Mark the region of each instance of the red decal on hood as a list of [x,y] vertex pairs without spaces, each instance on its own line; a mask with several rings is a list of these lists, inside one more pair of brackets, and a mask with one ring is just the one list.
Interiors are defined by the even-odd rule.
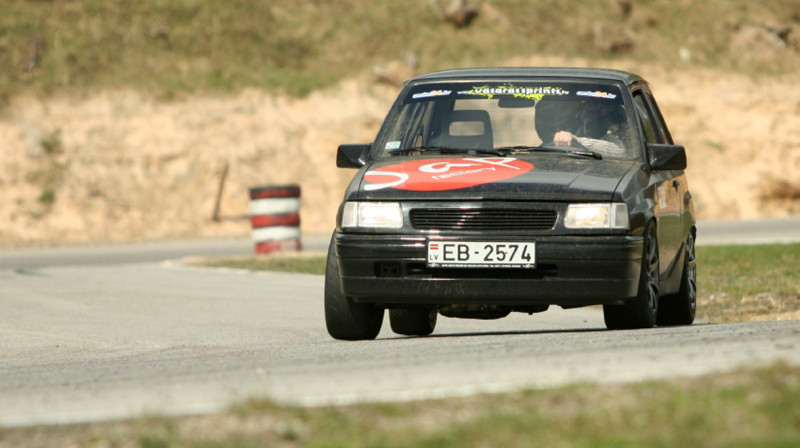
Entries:
[[423,159],[405,162],[398,164],[385,166],[366,172],[364,176],[367,182],[363,189],[371,191],[389,188],[413,191],[440,191],[460,189],[509,179],[525,173],[533,169],[534,165],[528,162],[508,157],[481,157],[474,158]]

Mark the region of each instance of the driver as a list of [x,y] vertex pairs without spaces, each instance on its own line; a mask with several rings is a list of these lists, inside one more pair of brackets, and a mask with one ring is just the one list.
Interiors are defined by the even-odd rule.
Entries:
[[603,103],[599,101],[585,101],[576,99],[569,101],[544,99],[536,105],[535,120],[535,128],[543,142],[552,142],[557,146],[570,146],[577,144],[590,150],[605,154],[619,154],[624,152],[624,144],[620,138],[621,132],[621,127],[625,121],[624,110],[620,104]]

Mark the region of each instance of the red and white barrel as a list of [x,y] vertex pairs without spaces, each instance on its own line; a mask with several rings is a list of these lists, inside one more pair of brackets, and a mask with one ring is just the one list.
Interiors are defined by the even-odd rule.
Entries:
[[288,251],[299,250],[301,234],[300,229],[300,187],[296,185],[278,186],[258,187],[250,189],[250,208],[252,231],[252,237],[255,247],[255,253],[262,254],[280,251]]

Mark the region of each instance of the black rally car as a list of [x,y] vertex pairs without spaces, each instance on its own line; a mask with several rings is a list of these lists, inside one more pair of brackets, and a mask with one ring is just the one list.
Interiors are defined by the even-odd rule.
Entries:
[[615,329],[692,324],[696,305],[695,217],[686,177],[686,149],[674,144],[646,81],[632,73],[598,69],[500,68],[443,71],[410,79],[391,108],[374,143],[340,145],[336,166],[359,169],[346,191],[328,253],[324,296],[327,330],[334,338],[351,340],[376,338],[387,308],[393,332],[406,335],[425,335],[433,332],[438,314],[448,317],[487,319],[501,318],[513,311],[531,313],[546,311],[551,304],[567,308],[602,304],[607,328]]

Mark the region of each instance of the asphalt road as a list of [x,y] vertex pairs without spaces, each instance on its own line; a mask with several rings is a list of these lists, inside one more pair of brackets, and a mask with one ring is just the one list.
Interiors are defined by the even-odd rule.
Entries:
[[[118,246],[0,252],[0,423],[5,426],[90,421],[150,414],[184,414],[208,412],[250,396],[268,397],[281,402],[308,405],[374,400],[400,400],[549,386],[578,381],[626,381],[707,373],[783,360],[800,366],[800,321],[712,325],[700,323],[691,326],[632,331],[605,331],[599,309],[553,310],[532,316],[518,314],[496,321],[478,321],[441,318],[434,336],[421,338],[396,337],[388,328],[388,319],[378,340],[352,343],[331,340],[324,329],[321,276],[199,269],[164,260],[187,255],[249,253],[252,248],[246,240],[200,243],[184,242],[150,246]],[[323,250],[328,239],[323,236],[303,241],[308,250]]]
[[729,220],[708,220],[698,222],[698,245],[755,244],[780,243],[794,243],[800,241],[800,215],[791,217],[767,219]]

